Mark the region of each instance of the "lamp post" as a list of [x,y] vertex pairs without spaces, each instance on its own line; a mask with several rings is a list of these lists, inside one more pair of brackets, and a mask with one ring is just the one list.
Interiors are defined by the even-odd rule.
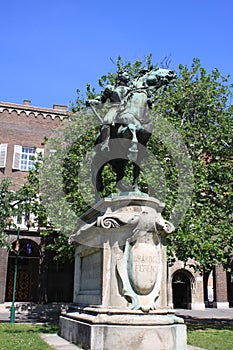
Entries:
[[14,269],[13,287],[12,302],[10,314],[10,323],[14,323],[15,321],[15,299],[16,291],[17,275],[18,265],[19,247],[19,243],[20,229],[18,226],[17,238],[15,250],[16,255]]

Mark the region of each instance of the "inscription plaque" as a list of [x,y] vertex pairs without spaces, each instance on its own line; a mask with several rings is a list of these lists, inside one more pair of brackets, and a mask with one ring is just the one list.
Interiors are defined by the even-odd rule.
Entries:
[[81,257],[81,279],[80,290],[81,292],[86,291],[101,291],[101,270],[102,272],[101,265],[101,251],[97,251],[89,255]]

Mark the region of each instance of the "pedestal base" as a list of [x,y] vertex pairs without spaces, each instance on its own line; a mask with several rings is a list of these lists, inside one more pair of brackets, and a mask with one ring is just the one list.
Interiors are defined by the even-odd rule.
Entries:
[[60,317],[60,335],[69,341],[81,346],[84,349],[99,350],[186,350],[186,328],[182,319],[175,316],[173,311],[167,309],[167,272],[166,249],[166,235],[174,232],[174,226],[162,218],[163,203],[154,198],[143,196],[136,194],[103,199],[81,217],[78,224],[77,232],[70,237],[69,241],[76,245],[75,260],[74,301],[77,305]]
[[69,312],[60,316],[60,335],[64,338],[73,343],[82,347],[82,349],[99,350],[120,350],[124,349],[135,350],[187,350],[186,328],[182,319],[177,317],[172,313],[166,313],[166,311],[157,311],[152,313],[146,314],[138,312],[122,312],[115,310],[101,310],[89,308],[80,310],[77,312]]

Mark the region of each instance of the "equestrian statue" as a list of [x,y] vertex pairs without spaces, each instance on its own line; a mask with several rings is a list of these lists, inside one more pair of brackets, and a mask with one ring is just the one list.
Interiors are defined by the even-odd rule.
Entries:
[[106,164],[110,164],[116,173],[116,188],[121,192],[126,192],[130,190],[124,186],[122,181],[125,174],[126,165],[129,161],[133,162],[133,176],[132,191],[139,192],[138,181],[140,170],[140,166],[143,159],[146,155],[146,146],[149,139],[152,134],[152,122],[150,118],[150,110],[153,104],[152,96],[154,91],[167,84],[176,77],[175,72],[167,69],[153,67],[150,69],[141,69],[137,74],[133,81],[131,81],[129,74],[123,71],[118,73],[115,85],[108,85],[98,98],[85,102],[100,119],[96,108],[108,101],[108,110],[101,122],[101,130],[95,142],[95,149],[93,153],[92,164],[92,180],[96,193],[104,191],[102,175],[103,168]]

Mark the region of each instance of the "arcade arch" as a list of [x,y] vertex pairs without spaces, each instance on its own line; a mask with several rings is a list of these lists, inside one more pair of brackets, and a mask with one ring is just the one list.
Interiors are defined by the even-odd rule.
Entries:
[[190,309],[191,308],[192,300],[192,286],[195,281],[195,279],[193,275],[188,271],[184,269],[181,269],[176,271],[173,275],[172,282],[172,286],[173,304],[174,308]]
[[[13,288],[14,272],[16,261],[17,259],[17,270],[16,289],[16,293],[15,300],[19,302],[23,302],[28,301],[32,302],[38,300],[39,271],[39,265],[41,254],[39,246],[36,242],[30,239],[23,238],[19,240],[19,244],[17,248],[17,240],[12,243],[13,251],[10,251],[8,257],[8,266],[7,273],[6,292],[5,301],[11,301],[12,299]],[[18,259],[17,256],[17,250],[18,248]]]

